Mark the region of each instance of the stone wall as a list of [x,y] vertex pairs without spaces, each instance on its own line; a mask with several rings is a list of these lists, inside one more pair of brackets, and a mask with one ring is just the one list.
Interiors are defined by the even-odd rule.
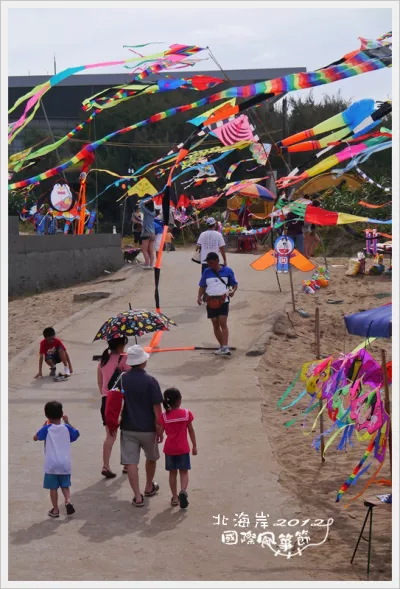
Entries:
[[90,280],[104,274],[104,269],[112,272],[121,268],[124,263],[120,235],[107,234],[91,235],[65,235],[61,234],[52,236],[24,235],[16,235],[10,230],[9,235],[9,296],[24,295],[68,286]]

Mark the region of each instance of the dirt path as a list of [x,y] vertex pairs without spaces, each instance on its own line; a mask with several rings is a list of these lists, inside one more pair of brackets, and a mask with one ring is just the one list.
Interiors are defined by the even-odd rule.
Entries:
[[[261,395],[256,374],[258,359],[245,357],[245,352],[261,325],[266,310],[282,305],[274,275],[258,274],[250,269],[248,256],[230,256],[242,286],[232,305],[231,340],[237,351],[233,358],[217,358],[211,353],[192,352],[156,354],[152,357],[148,368],[160,381],[162,388],[173,385],[181,389],[185,404],[193,411],[200,455],[194,458],[190,486],[190,506],[188,511],[170,510],[170,490],[161,459],[156,476],[162,490],[140,511],[131,506],[132,493],[125,476],[120,475],[113,481],[103,481],[100,475],[103,432],[99,410],[99,395],[95,383],[96,367],[91,355],[102,352],[103,345],[90,343],[100,324],[110,315],[127,308],[129,302],[138,307],[153,307],[153,273],[144,274],[140,285],[131,278],[132,292],[93,310],[58,334],[67,346],[74,365],[74,375],[69,382],[55,384],[47,378],[39,381],[31,380],[36,371],[36,358],[33,354],[19,369],[10,371],[10,478],[10,535],[9,574],[11,580],[186,580],[221,580],[310,579],[314,576],[299,562],[275,558],[271,552],[256,545],[227,546],[221,542],[222,528],[215,525],[213,516],[226,515],[232,527],[235,514],[246,513],[254,520],[255,514],[268,513],[270,518],[289,517],[299,508],[278,482],[279,470],[260,420]],[[43,403],[55,397],[61,401],[72,422],[81,432],[81,438],[73,447],[73,497],[77,514],[69,520],[63,517],[54,521],[47,519],[48,497],[42,486],[42,448],[30,440],[43,421]],[[163,311],[178,321],[179,328],[163,336],[164,345],[214,345],[212,333],[203,308],[197,306],[196,297],[199,269],[183,251],[165,256],[161,287]],[[113,467],[119,471],[118,442],[112,460]],[[62,567],[57,559],[49,558],[49,551],[62,555]]]
[[[109,316],[127,308],[129,301],[135,307],[153,307],[153,273],[130,274],[125,284],[126,294],[93,308],[84,316],[57,333],[67,346],[74,365],[74,376],[66,383],[54,383],[47,378],[39,381],[31,380],[36,371],[36,356],[32,354],[17,369],[10,365],[9,416],[10,429],[9,504],[9,580],[65,581],[152,580],[299,581],[357,579],[356,575],[339,556],[334,563],[319,546],[290,559],[275,556],[268,547],[262,548],[250,535],[261,532],[255,517],[267,516],[271,532],[287,534],[292,530],[273,527],[283,519],[287,522],[315,517],[326,519],[332,514],[331,508],[318,509],[296,496],[302,481],[301,457],[293,437],[291,453],[299,455],[298,463],[292,466],[293,479],[288,485],[275,441],[279,437],[285,449],[289,442],[285,431],[276,431],[278,420],[274,406],[259,385],[259,358],[247,358],[245,353],[254,337],[263,330],[263,320],[270,312],[283,308],[289,289],[288,276],[280,278],[284,294],[279,293],[274,272],[257,273],[249,268],[250,257],[230,254],[229,260],[240,282],[240,289],[232,304],[230,319],[231,343],[237,350],[232,358],[219,358],[206,351],[154,354],[149,361],[148,371],[159,379],[162,389],[176,385],[182,392],[184,403],[194,413],[199,455],[193,458],[189,492],[190,505],[187,512],[171,509],[169,488],[162,457],[158,465],[156,479],[160,484],[160,493],[146,502],[144,509],[136,510],[131,505],[132,493],[127,479],[120,474],[118,441],[111,461],[119,476],[111,481],[102,480],[100,475],[103,434],[99,410],[100,400],[95,381],[96,366],[91,355],[102,353],[103,344],[90,344],[100,324]],[[55,521],[47,519],[48,497],[42,486],[42,447],[30,440],[43,421],[43,405],[54,397],[60,400],[71,421],[81,431],[81,437],[73,447],[72,494],[77,513],[68,521],[64,516]],[[163,335],[162,346],[215,345],[204,308],[197,307],[196,297],[199,269],[184,251],[165,256],[161,285],[162,310],[177,321],[180,327]],[[271,357],[280,382],[287,382],[290,369],[285,354],[294,344],[285,342],[285,348]],[[221,542],[222,531],[239,532],[237,545]],[[279,392],[274,380],[268,375],[268,396]],[[339,547],[329,537],[326,545],[334,555]],[[321,530],[311,530],[315,541],[322,541]],[[49,558],[49,554],[62,554],[62,567],[58,558]],[[294,273],[296,287],[304,276]],[[312,484],[319,484],[317,470]],[[143,482],[143,460],[139,470]],[[250,533],[246,540],[240,533]]]

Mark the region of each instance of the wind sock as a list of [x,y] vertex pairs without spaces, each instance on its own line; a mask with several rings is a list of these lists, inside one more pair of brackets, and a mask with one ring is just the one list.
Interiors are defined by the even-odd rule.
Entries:
[[370,148],[373,148],[386,141],[388,138],[379,136],[367,140],[356,145],[352,145],[348,147],[336,154],[329,156],[306,171],[299,175],[295,176],[290,175],[286,177],[281,178],[276,182],[277,186],[290,186],[307,179],[318,175],[332,168],[339,163],[347,160],[352,159],[366,151]]
[[[222,100],[241,97],[249,98],[239,106],[233,107],[230,114],[237,114],[254,105],[273,96],[304,88],[310,88],[391,66],[392,60],[391,48],[382,43],[376,49],[358,50],[346,55],[340,60],[338,65],[333,64],[313,72],[294,74],[275,79],[239,87],[233,87],[207,97],[193,103],[171,108],[165,111],[155,114],[144,120],[109,134],[91,144],[89,149],[93,151],[114,137],[151,123],[156,122],[183,112]],[[58,174],[81,160],[83,155],[79,151],[75,156],[61,165],[35,177],[9,185],[9,189],[22,187]],[[35,88],[28,96],[34,95],[33,100],[36,102],[48,88],[44,88],[42,93],[37,98]],[[226,114],[207,120],[208,125],[226,117]],[[185,150],[178,157],[180,162],[184,158],[188,145],[185,141]],[[24,96],[14,107],[18,106],[27,96]],[[193,138],[191,135],[187,141],[191,142]],[[16,133],[13,127],[12,134]],[[79,67],[77,71],[82,71]],[[24,123],[20,121],[20,126]]]
[[[391,112],[392,108],[391,103],[388,102],[384,103],[375,111],[370,116],[366,118],[355,128],[353,132],[347,135],[351,136],[348,141],[349,143],[354,139],[360,140],[364,139],[363,135],[375,126],[379,121],[382,118]],[[333,149],[336,145],[340,144],[340,141],[334,141],[335,134],[331,134],[326,139],[327,146],[304,163],[295,168],[288,176],[290,178],[295,176],[307,169],[315,162],[317,161],[327,153]],[[290,181],[286,180],[283,184],[283,187],[288,185]],[[324,138],[321,142],[321,146],[325,144]],[[346,135],[343,140],[347,138]]]
[[[375,106],[375,101],[372,99],[364,99],[353,104],[344,111],[309,129],[288,137],[277,143],[277,146],[281,148],[283,153],[288,152],[299,152],[320,149],[327,146],[330,141],[336,141],[341,139],[352,132],[356,126],[373,113]],[[303,141],[310,138],[339,128],[340,130],[318,141]]]
[[307,223],[322,226],[332,226],[360,222],[382,224],[392,224],[392,220],[371,219],[366,217],[357,216],[345,213],[330,211],[304,203],[300,203],[296,201],[293,203],[288,203],[285,207],[295,214],[297,219],[305,221]]

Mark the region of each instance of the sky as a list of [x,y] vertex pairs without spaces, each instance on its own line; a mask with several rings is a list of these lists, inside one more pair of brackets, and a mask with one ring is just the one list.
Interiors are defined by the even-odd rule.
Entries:
[[[390,8],[362,8],[366,3],[360,1],[354,9],[349,2],[338,2],[336,8],[325,7],[316,1],[312,7],[293,6],[281,1],[278,9],[263,2],[167,2],[129,2],[122,6],[115,2],[107,3],[108,8],[100,2],[94,2],[82,9],[83,2],[69,2],[67,7],[53,7],[49,1],[44,8],[10,8],[8,14],[8,53],[9,75],[53,74],[53,55],[56,55],[57,71],[73,66],[121,59],[134,56],[122,45],[134,45],[162,40],[166,45],[155,45],[143,49],[144,53],[157,53],[174,43],[209,46],[224,69],[295,67],[306,67],[308,71],[327,65],[360,46],[358,37],[376,38],[392,29],[392,12]],[[380,70],[313,90],[318,99],[325,93],[334,94],[340,89],[342,96],[347,99],[372,98],[385,101],[392,96],[391,69]],[[112,68],[97,68],[89,73],[125,73],[129,71],[120,66]],[[217,69],[216,65],[210,59],[199,63],[194,69]],[[303,95],[309,91],[304,90],[291,95]],[[197,57],[207,57],[206,52]]]

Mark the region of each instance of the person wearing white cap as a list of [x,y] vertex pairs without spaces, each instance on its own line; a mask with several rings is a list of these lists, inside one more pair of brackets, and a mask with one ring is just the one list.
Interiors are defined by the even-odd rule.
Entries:
[[197,242],[197,251],[200,251],[201,257],[201,273],[208,267],[206,260],[208,253],[212,252],[218,254],[220,261],[223,260],[223,265],[227,267],[227,262],[225,248],[225,242],[222,235],[217,229],[217,223],[215,218],[211,217],[206,220],[207,230],[201,233]]
[[[163,398],[158,381],[144,370],[150,355],[139,345],[135,345],[128,348],[126,362],[131,368],[128,372],[124,372],[120,377],[119,388],[123,396],[121,420],[120,424],[121,434],[120,444],[121,450],[121,464],[126,465],[130,484],[134,493],[132,504],[137,507],[142,507],[144,503],[144,498],[140,490],[138,470],[141,448],[144,452],[146,457],[146,485],[144,491],[144,497],[151,497],[158,492],[159,486],[154,480],[156,463],[160,456],[158,446],[162,441],[162,429],[160,425],[161,407]],[[110,391],[105,414],[107,426],[110,432],[115,434],[118,427],[118,417],[121,412],[121,394]]]

